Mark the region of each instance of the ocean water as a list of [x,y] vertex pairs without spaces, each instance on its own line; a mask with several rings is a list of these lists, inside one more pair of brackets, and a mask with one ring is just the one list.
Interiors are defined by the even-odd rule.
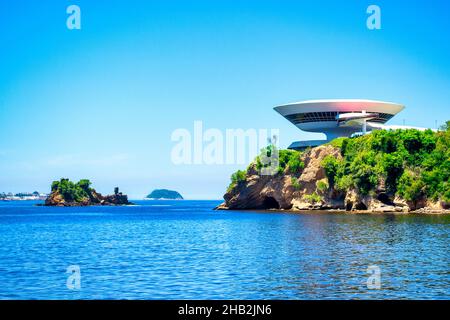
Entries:
[[[386,299],[390,298],[411,299],[450,299],[450,216],[426,215],[389,215],[310,213],[300,214],[265,212],[212,211],[219,201],[137,201],[138,206],[119,207],[52,208],[35,206],[33,202],[0,202],[0,299]],[[80,267],[80,289],[70,289],[67,284],[70,273],[65,272],[71,264]],[[369,265],[380,271],[380,289],[367,288]]]

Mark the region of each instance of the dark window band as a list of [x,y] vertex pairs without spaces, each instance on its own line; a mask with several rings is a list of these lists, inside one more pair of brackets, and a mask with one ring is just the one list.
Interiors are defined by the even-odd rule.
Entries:
[[[310,112],[308,113],[303,113],[293,114],[285,116],[288,120],[294,124],[306,123],[313,122],[331,122],[329,121],[337,122],[336,118],[339,112]],[[369,121],[373,122],[384,123],[391,119],[395,115],[391,114],[381,113],[377,113],[379,116]],[[346,111],[345,113],[351,113],[351,111]],[[355,111],[356,113],[360,113],[360,111]]]

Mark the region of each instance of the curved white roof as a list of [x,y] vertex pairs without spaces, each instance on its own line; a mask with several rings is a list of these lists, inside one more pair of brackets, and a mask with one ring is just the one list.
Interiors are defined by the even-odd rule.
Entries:
[[[385,123],[404,108],[404,106],[396,103],[361,99],[330,99],[328,100],[311,100],[281,105],[274,108],[280,114],[300,129],[306,131],[324,133],[328,139],[341,136],[349,136],[353,133],[361,131],[363,124],[366,123],[368,128],[372,128],[370,124],[374,123],[373,129],[377,123],[381,124]],[[364,121],[356,121],[359,119]]]
[[392,114],[394,115],[404,109],[404,106],[396,103],[372,100],[358,99],[328,99],[324,100],[310,100],[282,105],[273,108],[283,116],[294,114],[314,112],[353,112],[362,111],[383,113]]

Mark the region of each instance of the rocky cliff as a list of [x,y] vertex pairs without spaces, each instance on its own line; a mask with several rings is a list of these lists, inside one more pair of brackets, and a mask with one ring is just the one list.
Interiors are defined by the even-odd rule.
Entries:
[[[446,201],[444,196],[433,199],[429,196],[432,182],[428,185],[418,183],[421,176],[428,177],[427,171],[423,169],[417,179],[407,179],[410,173],[406,158],[397,161],[400,165],[391,165],[390,159],[386,154],[395,158],[399,156],[392,152],[388,153],[384,152],[374,153],[374,163],[364,157],[360,158],[363,154],[363,149],[350,156],[351,149],[348,145],[343,147],[341,141],[337,144],[330,144],[317,147],[296,155],[303,165],[294,170],[288,165],[283,166],[275,175],[261,175],[258,157],[239,177],[234,179],[224,197],[225,202],[216,208],[220,210],[233,209],[268,209],[297,211],[306,210],[325,210],[334,209],[358,212],[396,212],[403,213],[412,212],[449,213],[450,203]],[[359,144],[368,143],[371,147],[378,137],[361,137],[347,143],[353,143],[360,148]],[[440,195],[448,195],[450,187],[445,177],[436,183],[441,189]],[[332,161],[337,165],[335,171],[341,171],[340,175],[329,168]],[[442,168],[439,174],[448,176],[449,172],[442,172]],[[447,155],[446,161],[450,160]],[[418,172],[417,168],[413,169]]]
[[[331,155],[339,157],[339,150],[331,146],[320,146],[309,151],[300,156],[305,165],[301,173],[296,174],[288,169],[281,173],[274,175],[260,175],[255,162],[249,165],[245,179],[241,181],[224,195],[225,202],[216,209],[273,209],[296,210],[331,209],[344,209],[345,205],[344,201],[345,195],[333,190],[325,192],[317,192],[317,187],[318,181],[323,181],[326,177],[324,169],[319,165],[326,155]],[[316,201],[310,196],[315,193],[321,197]]]

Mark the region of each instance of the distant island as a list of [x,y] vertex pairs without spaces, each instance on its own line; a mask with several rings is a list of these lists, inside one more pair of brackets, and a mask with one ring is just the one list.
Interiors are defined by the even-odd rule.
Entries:
[[40,193],[37,191],[33,191],[35,192],[24,192],[16,193],[14,194],[10,192],[8,193],[0,192],[0,201],[29,201],[44,200],[46,199],[48,195],[44,193]]
[[154,189],[150,194],[145,197],[146,200],[183,200],[183,198],[181,194],[176,191],[165,189]]
[[83,179],[76,183],[73,182],[68,179],[61,178],[60,181],[54,181],[51,186],[51,193],[47,198],[45,202],[45,206],[81,206],[104,205],[114,206],[117,205],[131,205],[132,203],[128,201],[128,197],[120,192],[118,186],[114,190],[114,194],[110,195],[104,196],[99,193],[94,189],[90,187],[92,183],[87,179]]
[[[233,174],[227,191],[224,196],[225,202],[215,209],[264,209],[299,211],[304,210],[337,210],[357,212],[389,212],[450,213],[450,120],[437,133],[431,130],[421,131],[413,129],[401,130],[378,130],[362,136],[336,139],[327,144],[308,149],[302,152],[291,150],[278,150],[271,144],[244,170],[240,170]],[[268,166],[262,159],[268,159],[275,151],[279,154],[273,175],[261,175],[261,169]]]

